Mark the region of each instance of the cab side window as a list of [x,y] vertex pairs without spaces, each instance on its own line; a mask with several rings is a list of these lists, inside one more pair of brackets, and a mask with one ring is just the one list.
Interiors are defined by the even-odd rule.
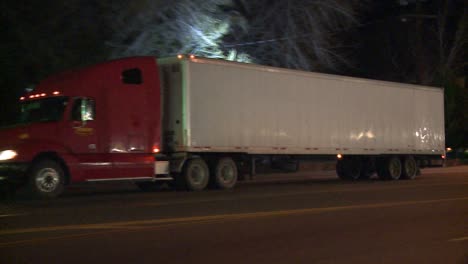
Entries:
[[95,104],[94,100],[87,98],[75,98],[72,110],[71,117],[73,121],[91,121],[95,119]]
[[127,69],[121,72],[121,79],[124,84],[136,84],[138,85],[143,83],[143,79],[141,70],[138,68],[130,68],[132,69]]

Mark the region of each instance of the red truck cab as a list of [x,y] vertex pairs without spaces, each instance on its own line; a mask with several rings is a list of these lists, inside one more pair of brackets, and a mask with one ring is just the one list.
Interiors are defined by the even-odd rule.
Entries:
[[16,123],[0,130],[0,184],[27,185],[33,194],[40,197],[55,197],[61,193],[65,185],[75,182],[130,179],[137,180],[149,180],[155,177],[155,152],[159,152],[161,141],[161,112],[159,76],[155,57],[134,57],[111,61],[76,70],[64,72],[50,77],[39,83],[33,91],[20,98],[21,113]]

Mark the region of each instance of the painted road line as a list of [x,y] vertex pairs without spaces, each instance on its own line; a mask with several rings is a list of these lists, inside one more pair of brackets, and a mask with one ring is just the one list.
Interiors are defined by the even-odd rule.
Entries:
[[12,217],[21,216],[28,215],[25,213],[21,214],[4,214],[0,215],[0,218]]
[[[169,227],[177,226],[178,227],[192,224],[192,222],[187,222],[183,223],[164,224],[156,226],[152,226],[148,227],[147,226],[137,227],[131,227],[133,226],[126,227],[122,227],[118,229],[106,230],[86,232],[86,233],[75,234],[47,237],[36,238],[21,240],[12,241],[0,243],[0,247],[6,247],[18,245],[43,242],[50,241],[65,239],[76,238],[81,238],[99,235],[101,234],[106,235],[113,233],[116,233],[124,231],[143,230],[141,229],[148,230],[154,230],[161,229]],[[199,221],[196,223],[215,223],[225,221],[221,219],[216,220],[209,220]]]
[[[218,202],[229,202],[242,200],[261,199],[266,199],[278,197],[289,197],[329,193],[352,192],[374,191],[402,189],[409,189],[423,187],[432,187],[455,186],[459,186],[468,185],[468,182],[460,182],[458,183],[420,183],[409,185],[380,186],[360,187],[352,186],[349,188],[341,188],[329,190],[319,190],[305,191],[293,192],[277,193],[255,194],[248,194],[240,196],[221,198],[189,199],[176,200],[165,202],[140,202],[130,203],[129,205],[134,208],[147,207],[155,207],[179,205]],[[107,206],[107,208],[119,208],[122,206]]]
[[432,200],[410,201],[401,202],[383,203],[368,204],[341,206],[311,208],[287,210],[256,212],[252,213],[226,214],[188,217],[175,218],[159,219],[141,220],[92,224],[58,226],[31,228],[20,229],[0,230],[0,236],[47,232],[93,230],[101,230],[106,229],[110,230],[121,229],[126,229],[130,227],[152,227],[156,225],[179,224],[221,220],[234,220],[264,217],[275,217],[293,215],[330,212],[346,210],[368,209],[379,208],[388,208],[402,206],[418,205],[468,200],[468,197],[460,197],[456,198],[452,198]]
[[457,242],[468,241],[468,236],[466,237],[464,237],[456,238],[448,240],[450,242]]
[[215,198],[211,199],[189,200],[176,201],[164,202],[142,202],[136,203],[131,206],[135,207],[152,207],[167,206],[185,204],[192,204],[214,202],[223,202],[243,200],[258,199],[265,199],[277,197],[288,197],[308,195],[328,193],[351,192],[374,191],[384,190],[403,189],[409,189],[419,187],[429,187],[450,186],[454,185],[459,186],[464,185],[468,185],[468,182],[460,182],[462,183],[444,184],[416,184],[409,186],[408,185],[402,186],[389,186],[378,188],[374,186],[367,188],[349,188],[343,189],[325,190],[305,191],[295,192],[277,193],[265,194],[245,195],[228,198]]

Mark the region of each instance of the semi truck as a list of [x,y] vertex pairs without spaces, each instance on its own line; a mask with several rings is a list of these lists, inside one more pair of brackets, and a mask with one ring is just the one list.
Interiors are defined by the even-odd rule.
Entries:
[[33,196],[47,198],[55,197],[61,194],[66,186],[82,182],[127,180],[135,182],[142,190],[154,190],[165,181],[178,188],[197,191],[210,187],[225,189],[233,188],[244,175],[255,175],[258,162],[262,160],[272,160],[294,165],[298,161],[325,158],[336,160],[336,172],[339,178],[346,180],[366,179],[375,173],[383,180],[413,179],[418,173],[419,167],[440,164],[445,154],[443,89],[438,88],[302,71],[189,56],[180,55],[172,58],[136,57],[118,59],[53,75],[40,82],[32,91],[19,98],[20,113],[15,123],[0,130],[0,185],[25,186]]

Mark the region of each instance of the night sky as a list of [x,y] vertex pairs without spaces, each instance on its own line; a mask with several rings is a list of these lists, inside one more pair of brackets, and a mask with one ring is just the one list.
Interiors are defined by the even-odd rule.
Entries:
[[[347,3],[356,2],[354,13],[355,22],[348,27],[338,28],[327,37],[326,46],[339,46],[335,51],[346,61],[336,67],[331,67],[309,52],[311,48],[305,39],[298,45],[312,62],[313,70],[352,76],[442,87],[446,90],[446,115],[448,143],[468,146],[468,91],[462,81],[467,74],[468,12],[466,1],[460,0],[388,0],[384,1],[341,1]],[[48,75],[62,70],[88,65],[115,57],[115,46],[109,45],[123,32],[128,33],[119,40],[124,44],[134,43],[137,36],[120,25],[130,25],[134,19],[143,19],[146,1],[100,0],[43,1],[5,0],[0,3],[2,37],[0,53],[0,125],[5,124],[13,117],[17,99],[24,91]],[[235,0],[228,6],[219,6],[219,12],[234,14],[248,23],[253,21],[251,14],[261,15],[267,12],[268,6],[253,5],[241,0]],[[242,48],[248,54],[255,54],[256,50],[273,51],[285,43],[287,38],[278,26],[275,40]],[[223,44],[259,42],[258,34],[244,33],[242,38],[236,33],[246,29],[234,29],[222,38]],[[293,37],[300,39],[301,34],[307,37],[311,25],[301,25],[302,33]],[[157,46],[150,55],[164,54]],[[272,64],[269,60],[262,61],[257,59],[256,63]],[[155,3],[165,5],[169,1],[148,1]],[[177,12],[167,16],[177,19]],[[143,49],[138,55],[147,55]],[[146,23],[159,23],[157,19]],[[284,63],[286,67],[296,64]],[[329,0],[336,4],[341,2]]]

